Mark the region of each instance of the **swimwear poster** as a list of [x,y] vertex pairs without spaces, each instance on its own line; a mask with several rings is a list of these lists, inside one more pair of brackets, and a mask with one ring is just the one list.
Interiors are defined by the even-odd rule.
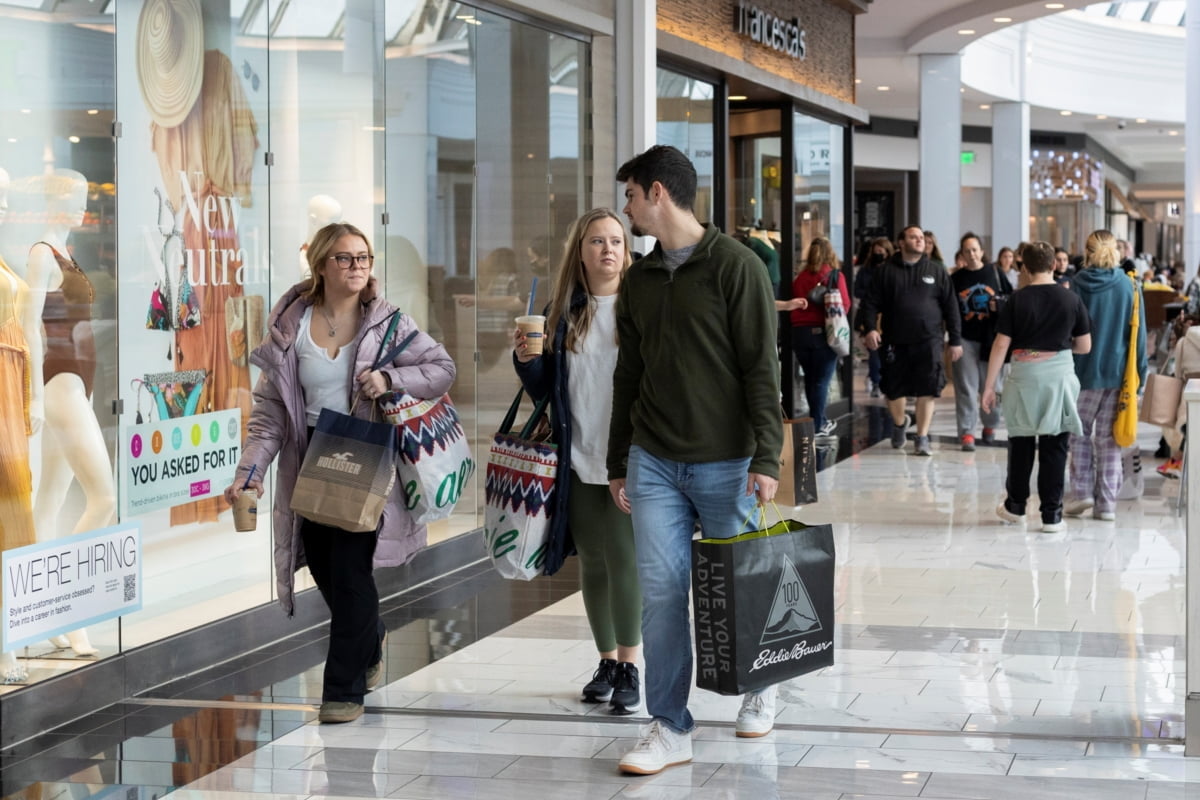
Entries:
[[125,454],[121,495],[124,499],[126,517],[156,509],[172,507],[198,500],[218,496],[234,479],[241,445],[241,413],[239,408],[177,418],[162,417],[159,421],[129,426],[124,429],[121,445]]

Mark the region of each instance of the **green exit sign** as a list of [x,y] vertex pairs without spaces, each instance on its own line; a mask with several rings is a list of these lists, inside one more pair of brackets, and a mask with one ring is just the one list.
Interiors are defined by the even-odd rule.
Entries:
[[976,159],[974,151],[961,151],[960,155],[962,164],[974,164]]

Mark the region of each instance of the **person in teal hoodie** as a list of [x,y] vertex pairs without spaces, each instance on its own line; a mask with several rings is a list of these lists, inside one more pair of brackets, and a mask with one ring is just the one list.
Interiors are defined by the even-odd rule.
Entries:
[[1088,354],[1075,354],[1075,370],[1080,383],[1078,410],[1082,426],[1082,435],[1072,435],[1070,446],[1070,494],[1064,508],[1066,516],[1080,517],[1090,509],[1095,519],[1114,520],[1116,499],[1123,475],[1120,447],[1113,438],[1113,425],[1130,344],[1130,329],[1134,302],[1138,303],[1139,326],[1136,332],[1136,357],[1140,382],[1144,384],[1147,366],[1144,301],[1139,286],[1119,268],[1120,258],[1114,235],[1106,230],[1098,230],[1089,235],[1085,245],[1084,268],[1074,274],[1070,289],[1083,300],[1092,323],[1092,349]]

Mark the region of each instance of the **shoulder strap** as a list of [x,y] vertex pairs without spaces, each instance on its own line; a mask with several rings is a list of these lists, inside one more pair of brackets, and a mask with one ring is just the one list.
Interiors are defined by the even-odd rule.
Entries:
[[373,369],[379,369],[383,365],[393,360],[409,344],[416,334],[416,330],[397,347],[385,355],[385,351],[388,341],[392,338],[402,313],[398,310],[391,315],[387,329],[381,340],[379,348],[374,364]]
[[[546,397],[536,403],[533,412],[517,436],[525,439],[529,438],[542,416],[546,413],[550,398],[548,393]],[[502,434],[511,434],[518,413],[521,400],[525,391],[523,387],[519,389],[502,422],[498,432]]]

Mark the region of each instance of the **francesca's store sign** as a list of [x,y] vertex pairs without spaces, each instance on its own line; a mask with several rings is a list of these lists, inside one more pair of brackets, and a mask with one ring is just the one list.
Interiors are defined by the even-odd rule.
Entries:
[[806,32],[800,28],[798,17],[787,21],[752,4],[739,1],[735,9],[734,29],[739,34],[748,37],[753,41],[797,59],[804,59],[806,55]]
[[141,533],[139,523],[134,522],[5,551],[0,556],[0,567],[3,571],[3,622],[0,628],[0,649],[8,651],[92,624],[142,609]]
[[222,494],[224,490],[234,479],[240,452],[241,413],[239,408],[130,426],[125,429],[123,441],[127,456],[122,477],[125,516],[132,516],[161,508],[167,508]]

